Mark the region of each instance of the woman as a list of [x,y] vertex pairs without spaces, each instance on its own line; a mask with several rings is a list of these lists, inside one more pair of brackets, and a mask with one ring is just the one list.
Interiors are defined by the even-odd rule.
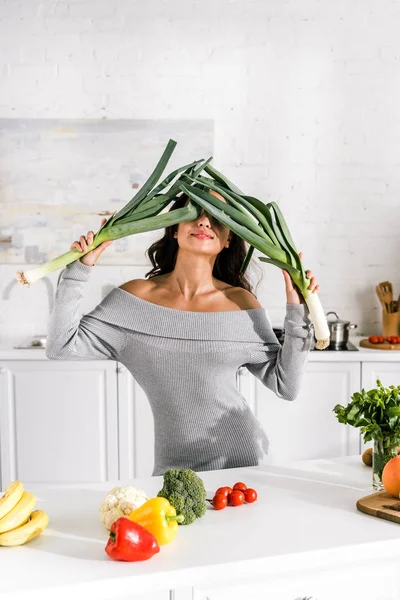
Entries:
[[[198,471],[258,465],[268,453],[268,441],[265,433],[236,386],[236,369],[244,365],[281,399],[294,400],[298,393],[309,350],[313,343],[313,332],[306,305],[287,272],[283,271],[287,296],[284,345],[280,345],[263,308],[251,291],[245,276],[238,273],[246,253],[245,242],[203,210],[197,219],[166,228],[164,237],[149,248],[148,253],[153,266],[148,279],[132,280],[112,290],[92,312],[80,318],[78,312],[85,284],[97,259],[112,242],[108,241],[68,266],[58,287],[48,335],[46,355],[52,359],[115,359],[126,366],[147,395],[153,412],[155,432],[155,462],[153,475],[160,475],[170,468],[191,468]],[[70,247],[85,252],[94,239],[90,230]],[[314,293],[319,289],[311,271],[306,272]],[[189,199],[182,195],[170,210],[182,207]]]

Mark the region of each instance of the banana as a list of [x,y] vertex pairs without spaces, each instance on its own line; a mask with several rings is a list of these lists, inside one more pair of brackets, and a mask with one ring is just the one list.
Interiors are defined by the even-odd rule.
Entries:
[[24,523],[35,507],[36,503],[36,498],[33,493],[24,491],[21,498],[11,511],[8,512],[0,521],[0,534],[16,529]]
[[49,520],[48,514],[41,510],[36,510],[31,513],[29,521],[24,525],[10,531],[0,534],[0,546],[19,546],[31,540],[39,535],[47,527]]
[[0,520],[8,513],[10,512],[19,501],[21,499],[24,489],[23,483],[17,480],[12,482],[7,486],[3,495],[0,499]]

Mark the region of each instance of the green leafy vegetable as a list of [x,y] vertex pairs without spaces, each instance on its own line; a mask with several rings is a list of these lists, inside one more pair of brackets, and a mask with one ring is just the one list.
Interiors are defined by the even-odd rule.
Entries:
[[339,422],[360,428],[364,442],[374,440],[383,442],[386,448],[392,448],[400,443],[400,386],[391,385],[387,388],[383,386],[380,380],[377,380],[377,387],[368,391],[362,390],[353,394],[351,398],[351,402],[345,407],[339,404],[334,407],[333,412],[335,412]]
[[[26,271],[17,272],[17,278],[20,284],[28,286],[42,277],[75,261],[98,246],[105,241],[114,240],[137,233],[168,227],[183,222],[192,221],[200,215],[201,208],[231,230],[248,244],[247,254],[240,268],[242,273],[246,270],[255,248],[265,256],[258,256],[260,261],[273,265],[288,272],[307,305],[315,329],[316,349],[325,349],[329,344],[330,333],[324,311],[318,295],[309,289],[310,282],[306,274],[288,227],[278,205],[274,202],[265,204],[256,198],[246,195],[225,176],[209,164],[212,158],[197,160],[176,169],[158,183],[176,146],[176,142],[170,139],[153,172],[141,188],[129,202],[109,218],[94,235],[93,242],[84,253],[74,249],[47,263]],[[160,214],[176,197],[179,192],[184,192],[189,198],[189,202],[184,208]],[[217,191],[222,200],[214,195]],[[203,170],[209,177],[201,174]]]

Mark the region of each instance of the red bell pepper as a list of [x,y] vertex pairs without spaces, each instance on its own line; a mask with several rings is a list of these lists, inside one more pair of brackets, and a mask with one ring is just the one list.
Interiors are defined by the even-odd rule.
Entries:
[[143,527],[127,518],[121,517],[115,521],[111,527],[109,540],[105,548],[106,553],[113,559],[129,562],[147,560],[160,551],[158,543],[153,534]]

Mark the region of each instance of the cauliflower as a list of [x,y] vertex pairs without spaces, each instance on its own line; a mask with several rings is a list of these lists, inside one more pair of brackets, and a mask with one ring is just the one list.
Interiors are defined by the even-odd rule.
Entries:
[[123,516],[128,517],[130,513],[145,503],[149,499],[143,490],[137,489],[132,486],[125,486],[121,487],[115,487],[109,492],[101,503],[99,508],[101,521],[109,531],[113,523],[119,518]]

